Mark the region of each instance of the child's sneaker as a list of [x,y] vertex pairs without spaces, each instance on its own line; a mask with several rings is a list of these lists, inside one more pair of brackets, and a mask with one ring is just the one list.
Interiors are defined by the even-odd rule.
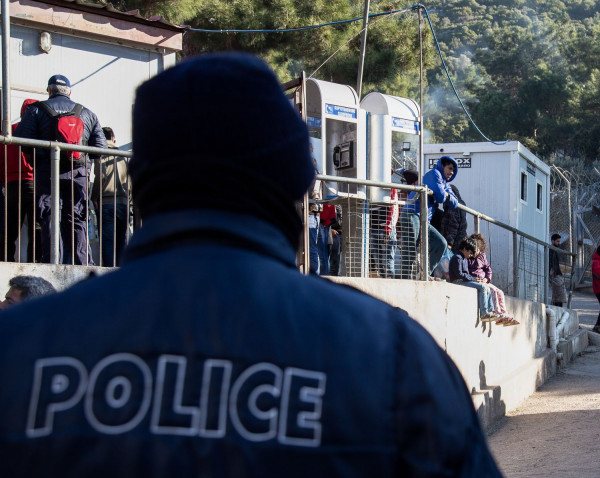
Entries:
[[491,322],[497,320],[498,317],[492,312],[484,314],[481,317],[481,321],[484,322]]

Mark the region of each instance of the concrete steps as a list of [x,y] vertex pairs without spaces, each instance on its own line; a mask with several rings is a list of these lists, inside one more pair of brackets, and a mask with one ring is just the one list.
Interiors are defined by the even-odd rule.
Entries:
[[486,384],[472,394],[474,404],[482,426],[486,431],[505,416],[506,412],[516,408],[531,395],[563,366],[572,360],[585,349],[590,343],[600,345],[600,335],[579,328],[576,332],[560,340],[557,347],[557,353],[550,349],[545,349],[540,356],[536,357],[518,369],[512,371],[496,384]]

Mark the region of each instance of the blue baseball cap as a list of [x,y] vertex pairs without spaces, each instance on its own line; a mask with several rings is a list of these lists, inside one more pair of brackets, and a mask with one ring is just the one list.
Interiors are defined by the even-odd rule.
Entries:
[[48,85],[57,85],[62,86],[71,87],[70,81],[65,76],[61,75],[53,75],[48,81]]

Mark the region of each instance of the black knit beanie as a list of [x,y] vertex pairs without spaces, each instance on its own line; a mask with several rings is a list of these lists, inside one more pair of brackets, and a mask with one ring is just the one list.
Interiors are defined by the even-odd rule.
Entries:
[[284,94],[276,77],[264,62],[247,54],[235,53],[220,53],[190,58],[150,79],[138,88],[133,113],[133,156],[129,166],[132,183],[133,198],[142,218],[169,211],[188,209],[221,209],[253,214],[278,226],[296,248],[302,226],[293,204],[302,197],[314,179],[314,170],[310,154],[307,128]]

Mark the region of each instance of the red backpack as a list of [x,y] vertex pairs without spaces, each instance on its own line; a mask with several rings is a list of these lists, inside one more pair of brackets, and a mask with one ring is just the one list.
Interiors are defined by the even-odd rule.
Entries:
[[[49,105],[45,101],[37,102],[37,106],[40,107],[51,117],[54,124],[54,140],[60,142],[76,145],[81,145],[84,131],[84,124],[80,117],[83,110],[83,106],[77,103],[71,112],[58,113]],[[60,157],[60,168],[61,172],[66,172],[71,170],[71,163],[76,168],[85,165],[85,154],[75,151],[71,151],[61,150]]]

